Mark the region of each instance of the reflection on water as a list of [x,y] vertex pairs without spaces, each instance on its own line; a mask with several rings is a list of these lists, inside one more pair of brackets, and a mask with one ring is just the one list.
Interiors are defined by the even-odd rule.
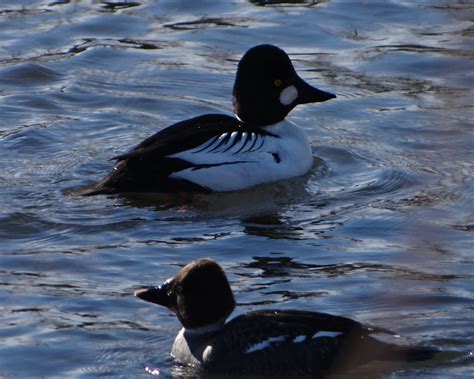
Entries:
[[[394,329],[405,343],[436,347],[454,353],[422,366],[370,366],[347,376],[448,377],[472,377],[473,247],[474,138],[472,132],[474,75],[472,70],[473,4],[463,1],[373,2],[317,1],[178,2],[174,1],[98,2],[5,0],[0,6],[0,227],[1,355],[0,376],[10,377],[149,377],[154,373],[162,377],[194,377],[196,373],[173,364],[168,352],[179,326],[173,314],[135,300],[132,295],[137,286],[159,283],[192,259],[209,256],[219,261],[228,272],[239,306],[236,313],[268,307],[313,310],[349,316],[366,323]],[[231,94],[237,61],[250,46],[266,42],[278,44],[290,53],[298,72],[311,83],[337,94],[336,102],[298,107],[289,117],[306,130],[313,146],[314,168],[306,177],[229,194],[171,196],[151,194],[85,198],[64,196],[63,190],[100,179],[114,164],[107,160],[122,153],[166,125],[207,112],[231,113]]]

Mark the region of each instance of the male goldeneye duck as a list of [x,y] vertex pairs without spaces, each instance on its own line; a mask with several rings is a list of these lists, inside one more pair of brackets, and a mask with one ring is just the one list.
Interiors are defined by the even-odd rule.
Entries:
[[272,375],[285,376],[308,375],[313,376],[320,375],[376,360],[422,360],[431,358],[436,351],[428,348],[398,346],[377,340],[370,334],[381,333],[395,334],[385,329],[365,326],[358,322],[348,318],[321,313],[297,310],[261,310],[244,313],[226,323],[235,306],[233,294],[223,269],[213,260],[205,258],[196,260],[186,265],[173,277],[164,282],[161,286],[142,289],[135,292],[135,296],[147,301],[167,307],[174,312],[183,326],[173,344],[171,355],[180,363],[212,374],[227,375]]
[[309,142],[303,130],[285,120],[286,115],[298,104],[321,102],[337,97],[332,94],[322,91],[311,86],[298,76],[287,54],[281,49],[272,45],[260,45],[249,49],[239,62],[233,92],[234,117],[218,114],[208,114],[174,124],[146,139],[128,153],[116,157],[117,163],[107,177],[100,182],[73,190],[68,193],[87,195],[132,192],[171,192],[180,191],[219,192],[239,190],[261,184],[304,175],[310,170],[313,160]]

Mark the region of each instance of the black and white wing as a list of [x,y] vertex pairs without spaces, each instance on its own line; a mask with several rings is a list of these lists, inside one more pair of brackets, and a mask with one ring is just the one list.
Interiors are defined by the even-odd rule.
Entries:
[[213,190],[205,183],[200,183],[200,178],[214,176],[214,181],[218,180],[219,173],[212,172],[204,175],[202,171],[195,177],[196,170],[202,170],[244,163],[249,157],[242,158],[249,153],[257,153],[262,147],[266,137],[276,137],[262,129],[248,126],[229,116],[216,114],[209,114],[180,122],[164,129],[146,139],[128,153],[115,157],[117,164],[105,179],[98,183],[81,188],[70,193],[90,195],[104,193],[161,191],[177,191],[182,190],[205,191]]
[[222,354],[215,354],[209,353],[202,365],[209,370],[216,372],[236,372],[240,374],[291,375],[317,375],[333,368],[353,363],[359,363],[369,356],[377,356],[381,351],[381,347],[390,346],[369,336],[370,333],[393,333],[384,329],[377,329],[366,327],[355,321],[347,318],[320,313],[299,311],[257,311],[242,315],[229,322],[226,326],[227,337],[216,339],[210,351],[226,352]]

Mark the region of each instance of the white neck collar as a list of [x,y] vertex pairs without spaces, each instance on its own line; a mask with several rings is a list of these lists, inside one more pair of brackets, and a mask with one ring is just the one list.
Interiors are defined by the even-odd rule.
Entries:
[[226,319],[224,318],[214,323],[200,327],[194,328],[183,328],[183,333],[188,336],[195,337],[208,334],[213,333],[223,328]]
[[245,122],[236,114],[238,113],[234,113],[235,118],[239,121],[243,123]]

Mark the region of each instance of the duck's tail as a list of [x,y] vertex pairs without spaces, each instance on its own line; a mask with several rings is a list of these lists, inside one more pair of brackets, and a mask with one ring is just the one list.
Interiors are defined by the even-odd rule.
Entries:
[[90,196],[102,194],[111,194],[115,192],[113,189],[104,185],[104,181],[100,181],[102,182],[98,182],[82,186],[76,188],[68,189],[63,192],[65,195],[78,196]]
[[404,346],[383,342],[369,337],[367,340],[363,350],[365,350],[367,354],[371,355],[371,360],[387,361],[412,362],[430,360],[442,351],[434,348],[418,346]]
[[392,345],[389,351],[387,356],[388,360],[396,360],[409,362],[422,361],[430,360],[438,354],[440,350],[432,348],[426,347],[412,347],[400,346]]

